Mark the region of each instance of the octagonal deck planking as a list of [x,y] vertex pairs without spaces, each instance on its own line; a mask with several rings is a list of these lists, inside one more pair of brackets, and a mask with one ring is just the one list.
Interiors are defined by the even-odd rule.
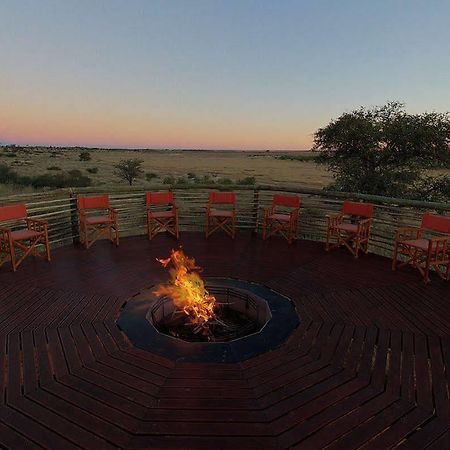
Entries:
[[392,274],[389,260],[369,254],[356,261],[342,249],[327,254],[320,243],[301,241],[290,246],[277,238],[265,242],[242,233],[235,241],[217,234],[206,241],[201,233],[185,233],[180,237],[186,252],[205,268],[204,276],[229,277],[258,282],[294,300],[302,322],[283,347],[237,364],[180,363],[133,347],[114,324],[121,307],[129,296],[166,278],[166,272],[154,259],[166,256],[176,241],[162,234],[150,242],[140,237],[123,239],[118,249],[102,241],[89,250],[67,247],[54,250],[52,264],[28,259],[14,275],[4,266],[0,271],[0,444],[7,448],[96,448],[268,449],[291,448],[317,449],[390,448],[449,448],[450,426],[450,285],[434,278],[430,286],[424,286],[419,275],[408,269]]

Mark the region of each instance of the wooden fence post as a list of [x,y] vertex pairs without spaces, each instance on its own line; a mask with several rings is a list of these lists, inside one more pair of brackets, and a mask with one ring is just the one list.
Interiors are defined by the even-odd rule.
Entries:
[[258,221],[259,209],[259,189],[255,188],[253,192],[254,193],[253,198],[253,212],[252,210],[253,216],[253,222],[254,220],[253,227],[253,233],[258,233],[258,229],[259,225]]
[[80,243],[79,236],[79,228],[77,210],[76,194],[70,191],[69,196],[70,217],[71,223],[71,229],[72,241],[74,246],[78,245]]

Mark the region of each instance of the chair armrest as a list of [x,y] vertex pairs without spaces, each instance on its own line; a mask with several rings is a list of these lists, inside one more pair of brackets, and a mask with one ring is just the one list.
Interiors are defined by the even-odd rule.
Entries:
[[43,232],[47,230],[48,226],[48,222],[46,221],[41,220],[32,218],[25,218],[25,220],[27,224],[27,228],[30,230],[34,230],[38,232]]
[[108,207],[108,209],[109,215],[111,219],[116,220],[118,216],[117,210],[111,207]]
[[0,236],[5,240],[10,241],[11,235],[11,229],[3,227],[0,227]]
[[274,213],[274,207],[272,206],[268,206],[270,207],[262,207],[264,213],[264,217],[266,218],[272,214]]
[[445,235],[443,236],[434,236],[430,238],[429,237],[429,242],[428,249],[429,253],[433,252],[440,253],[445,253],[449,252],[450,254],[450,235]]
[[357,222],[358,232],[367,231],[365,230],[370,230],[370,228],[372,224],[372,218],[366,218],[359,221]]
[[337,225],[341,224],[342,221],[344,217],[345,216],[341,213],[337,213],[339,214],[334,214],[326,215],[327,223],[327,228],[334,227]]
[[422,229],[419,227],[402,227],[397,229],[395,235],[395,241],[411,240],[420,239],[422,235]]

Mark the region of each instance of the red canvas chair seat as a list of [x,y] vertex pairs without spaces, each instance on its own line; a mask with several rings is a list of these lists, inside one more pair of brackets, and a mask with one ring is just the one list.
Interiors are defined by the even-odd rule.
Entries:
[[358,228],[358,224],[344,223],[336,226],[336,229],[353,233],[356,233]]
[[[396,231],[395,242],[392,266],[393,270],[405,265],[409,265],[417,269],[421,274],[425,283],[430,281],[429,273],[432,268],[443,280],[450,280],[450,217],[443,216],[429,213],[424,213],[420,227],[411,227],[401,228]],[[428,239],[424,237],[424,233],[429,233],[430,237]]]
[[86,220],[86,223],[92,225],[102,224],[106,224],[110,222],[112,222],[112,220],[109,216],[105,215],[101,215],[99,216],[87,216],[85,220]]
[[301,197],[294,195],[283,195],[275,194],[272,199],[272,205],[268,208],[264,208],[263,237],[264,240],[275,234],[279,234],[284,237],[290,243],[296,238],[299,213],[301,202]]
[[289,222],[291,219],[291,214],[271,214],[273,215],[269,215],[269,219],[274,220],[282,221],[285,222]]
[[211,209],[210,212],[210,216],[219,217],[233,217],[233,211]]
[[403,245],[404,245],[417,248],[423,250],[427,250],[429,245],[429,240],[425,239],[416,239],[414,240],[409,240],[401,241]]
[[11,236],[13,241],[28,240],[41,236],[45,233],[44,232],[40,232],[33,230],[25,229],[21,229],[23,230],[16,230],[11,232]]
[[229,235],[234,239],[235,235],[236,215],[236,194],[233,192],[209,192],[208,203],[206,210],[206,227],[205,236],[207,238],[213,233],[219,230],[223,231]]
[[[342,208],[340,213],[333,215],[327,216],[326,250],[328,251],[333,248],[344,246],[352,253],[355,258],[358,258],[360,250],[367,254],[372,224],[373,206],[372,204],[348,201],[344,201]],[[351,222],[344,222],[350,218]]]
[[116,210],[109,205],[109,195],[100,195],[102,196],[78,197],[77,201],[80,230],[80,240],[86,249],[90,248],[97,240],[104,236],[117,246],[119,245],[118,215]]
[[147,227],[148,239],[151,240],[154,236],[160,232],[166,231],[178,239],[179,237],[179,231],[178,210],[175,203],[173,192],[150,192],[146,194],[147,222]]
[[149,212],[149,216],[155,218],[168,218],[173,217],[176,215],[176,211],[174,210],[171,210],[167,211],[161,211]]
[[[16,271],[18,267],[28,255],[45,257],[49,261],[51,260],[48,236],[48,226],[47,222],[28,217],[25,205],[21,204],[0,207],[0,267],[7,261],[11,261],[12,270]],[[17,229],[13,230],[11,227],[19,222],[25,222],[27,228]],[[45,254],[41,254],[38,250],[38,245],[43,245],[45,249]]]

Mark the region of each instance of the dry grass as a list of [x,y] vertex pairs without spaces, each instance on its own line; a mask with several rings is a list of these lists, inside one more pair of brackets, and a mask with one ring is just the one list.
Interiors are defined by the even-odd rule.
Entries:
[[[4,162],[11,166],[20,175],[33,175],[58,172],[47,168],[56,166],[64,170],[78,169],[91,178],[94,186],[109,185],[119,183],[125,186],[126,182],[119,179],[114,173],[114,165],[122,159],[138,158],[144,160],[143,167],[145,172],[158,174],[158,178],[153,179],[153,183],[161,183],[165,176],[184,177],[191,173],[199,177],[208,175],[214,178],[229,178],[235,181],[247,177],[255,177],[257,184],[286,184],[302,186],[322,187],[330,183],[331,177],[326,168],[309,161],[280,160],[277,157],[284,153],[207,151],[176,151],[170,150],[164,151],[90,150],[91,160],[87,161],[79,161],[80,150],[68,149],[35,148],[19,150],[14,158],[0,156],[0,162]],[[150,183],[142,176],[135,184],[144,186]],[[89,173],[87,169],[97,168],[98,173]]]

